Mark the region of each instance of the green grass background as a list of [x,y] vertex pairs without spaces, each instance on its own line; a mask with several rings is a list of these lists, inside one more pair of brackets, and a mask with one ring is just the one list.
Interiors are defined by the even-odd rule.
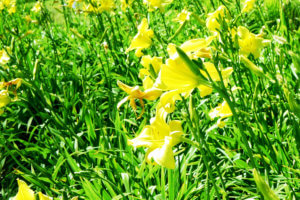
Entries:
[[[12,49],[11,60],[8,68],[0,68],[1,80],[9,81],[15,78],[21,78],[25,81],[18,90],[18,100],[8,105],[0,119],[0,199],[8,199],[17,193],[17,178],[25,180],[35,192],[41,191],[51,197],[67,199],[77,196],[81,199],[171,199],[264,199],[253,180],[252,167],[241,133],[234,119],[230,119],[227,126],[223,129],[213,128],[217,121],[211,121],[208,116],[209,111],[223,101],[216,92],[205,98],[201,98],[196,90],[193,94],[193,110],[198,114],[198,121],[189,124],[187,101],[177,102],[177,110],[171,115],[172,119],[183,120],[183,127],[187,138],[194,139],[191,132],[196,123],[202,151],[184,142],[176,146],[176,170],[168,170],[147,164],[144,160],[146,150],[142,148],[134,149],[127,144],[127,139],[137,136],[155,112],[155,102],[147,102],[145,114],[138,121],[127,103],[118,111],[116,105],[126,94],[117,87],[116,82],[120,80],[131,85],[141,85],[138,75],[141,60],[132,53],[124,54],[137,31],[137,26],[143,17],[150,18],[150,26],[162,40],[154,37],[152,46],[144,54],[166,57],[167,40],[180,26],[171,20],[185,7],[203,20],[220,5],[226,5],[232,14],[231,22],[248,27],[253,33],[258,33],[263,26],[269,29],[266,36],[271,42],[257,63],[274,81],[258,77],[239,63],[214,56],[214,63],[234,68],[228,91],[235,85],[243,89],[233,95],[239,114],[239,119],[259,170],[268,184],[280,199],[298,199],[300,195],[299,190],[299,148],[300,137],[299,114],[292,110],[282,87],[286,87],[294,96],[293,100],[299,103],[299,71],[295,70],[299,62],[299,56],[292,57],[290,53],[299,54],[299,3],[295,1],[257,1],[256,10],[247,15],[240,15],[241,1],[206,0],[174,1],[161,15],[158,10],[150,14],[140,0],[136,0],[128,11],[123,13],[119,7],[112,13],[107,13],[91,15],[79,14],[70,9],[59,6],[65,1],[46,1],[43,11],[39,14],[31,14],[32,19],[38,20],[38,24],[24,22],[24,16],[29,15],[34,2],[29,3],[19,0],[17,4],[17,13],[10,15],[4,10],[0,14],[0,50],[6,45]],[[181,32],[172,42],[178,46],[188,39],[208,37],[210,34],[204,25],[192,18]],[[224,43],[215,43],[216,48],[235,58],[238,51],[230,46],[227,38]],[[22,37],[29,30],[34,31],[30,35]],[[74,28],[82,37],[74,35]],[[212,173],[210,177],[205,161]],[[283,82],[279,80],[277,75],[282,76]]]

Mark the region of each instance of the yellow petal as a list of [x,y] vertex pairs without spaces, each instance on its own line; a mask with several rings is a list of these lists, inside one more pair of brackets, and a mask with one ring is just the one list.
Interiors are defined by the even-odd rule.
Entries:
[[171,90],[173,91],[166,92],[163,94],[162,95],[160,99],[160,104],[168,113],[172,113],[175,109],[175,104],[176,100],[181,100],[181,98],[179,94],[180,94],[179,90]]
[[198,85],[199,92],[200,90],[200,95],[202,98],[206,96],[211,94],[213,90],[212,88],[204,85],[200,85],[199,87]]
[[53,198],[43,194],[40,192],[39,193],[39,200],[52,200]]
[[3,49],[1,50],[0,51],[0,65],[5,65],[9,62],[10,58],[4,49]]
[[221,119],[226,118],[232,116],[232,112],[227,102],[225,100],[224,102],[210,112],[209,114],[212,120],[213,119],[216,117],[221,117]]
[[181,58],[178,55],[176,58],[172,59],[171,58],[167,60],[165,65],[162,66],[161,77],[162,82],[165,84],[168,90],[183,89],[181,88],[191,89],[197,87],[199,84],[200,79],[199,79],[198,75],[194,74]]
[[17,195],[12,199],[15,200],[35,200],[34,192],[32,191],[26,183],[26,182],[23,181],[19,179],[17,179],[18,184],[19,188]]
[[143,86],[145,90],[148,90],[152,88],[154,83],[154,81],[148,76],[146,76],[143,80]]
[[244,6],[242,10],[241,11],[242,13],[246,13],[252,11],[254,9],[255,1],[257,0],[246,0],[244,4]]
[[117,108],[118,110],[125,102],[129,100],[129,96],[128,96],[124,98],[119,102],[118,101]]
[[200,51],[199,50],[206,47],[210,45],[210,44],[213,40],[215,37],[216,36],[211,36],[207,38],[202,38],[189,40],[184,43],[180,46],[181,49],[187,53],[190,52]]
[[153,146],[154,139],[153,136],[153,131],[152,127],[148,125],[144,127],[140,135],[137,137],[133,139],[129,140],[128,141],[129,144],[135,147],[141,147],[139,146],[149,147]]
[[143,98],[149,100],[154,100],[158,98],[162,93],[162,90],[156,88],[152,88],[147,90],[144,92],[144,94]]
[[171,144],[173,146],[174,146],[181,142],[182,140],[181,141],[181,136],[184,134],[182,129],[181,122],[182,121],[177,120],[173,120],[169,122],[170,132],[171,130],[170,136],[172,137]]
[[172,149],[172,138],[170,137],[165,137],[165,141],[164,145],[160,148],[157,148],[150,152],[147,157],[147,160],[152,160],[152,159],[158,164],[162,166],[170,169],[174,169],[175,167],[175,162],[174,155]]
[[11,97],[10,99],[9,94],[7,90],[3,90],[1,91],[0,92],[0,108],[4,107],[11,102]]
[[133,87],[129,86],[118,80],[117,83],[117,84],[120,88],[121,89],[128,94],[132,94],[131,93],[133,89]]

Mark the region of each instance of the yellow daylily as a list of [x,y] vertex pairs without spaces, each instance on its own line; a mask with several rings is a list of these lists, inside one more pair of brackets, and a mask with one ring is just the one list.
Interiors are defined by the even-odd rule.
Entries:
[[174,20],[176,22],[180,22],[178,23],[183,24],[184,22],[189,20],[192,13],[188,11],[185,9],[183,9],[177,16]]
[[182,97],[187,98],[192,93],[193,89],[187,90],[181,90],[177,89],[179,90],[174,90],[168,91],[162,94],[160,98],[160,100],[158,106],[163,107],[166,112],[170,113],[174,112],[175,108],[175,102],[178,100],[182,100]]
[[237,30],[237,33],[239,37],[238,41],[240,49],[240,54],[246,56],[247,58],[249,54],[251,54],[256,58],[258,58],[260,55],[261,51],[264,46],[270,42],[269,40],[266,40],[259,35],[256,35],[250,32],[246,27],[240,26],[239,26]]
[[7,9],[8,13],[11,14],[16,12],[16,0],[0,0],[0,11],[4,9]]
[[256,0],[246,0],[244,4],[244,6],[242,10],[241,11],[242,13],[246,13],[252,11],[254,8]]
[[31,10],[31,11],[36,13],[40,12],[42,7],[42,3],[39,1],[37,1],[34,6]]
[[127,53],[132,50],[136,49],[135,55],[138,57],[144,56],[143,55],[142,50],[151,46],[152,41],[151,39],[154,35],[154,34],[153,30],[149,29],[148,28],[148,23],[146,18],[143,18],[141,23],[138,27],[138,32],[135,36],[131,42],[130,47],[126,50],[126,54]]
[[227,102],[225,101],[221,104],[219,104],[219,106],[213,109],[209,114],[209,115],[212,120],[217,117],[221,117],[220,118],[217,123],[220,128],[223,128],[225,125],[224,121],[222,121],[222,119],[227,118],[233,115],[231,110]]
[[100,5],[98,8],[98,11],[101,13],[105,11],[109,12],[110,11],[111,11],[116,8],[116,6],[114,0],[101,0],[99,1]]
[[129,7],[133,2],[133,0],[121,0],[121,7],[124,12],[128,6]]
[[135,147],[139,147],[143,146],[148,148],[146,155],[146,160],[153,164],[158,164],[164,167],[171,169],[175,169],[175,161],[173,152],[171,148],[181,142],[181,135],[183,135],[182,127],[181,126],[181,122],[177,120],[173,120],[166,124],[166,120],[167,112],[162,108],[157,107],[156,116],[150,120],[150,125],[145,126],[142,131],[140,135],[133,139],[128,141],[130,145]]
[[211,13],[209,13],[207,18],[206,21],[206,26],[210,31],[215,32],[218,30],[216,29],[220,29],[220,24],[218,20],[221,19],[225,18],[225,16],[229,13],[224,5],[221,5],[215,12]]
[[30,189],[30,187],[26,184],[27,183],[19,179],[17,179],[19,189],[17,195],[11,200],[35,200],[34,191]]
[[[151,65],[154,71],[153,72],[157,75],[161,68],[161,66],[163,63],[162,57],[152,57],[149,55],[145,55],[147,56],[143,56],[141,60],[141,64],[144,68],[139,71],[139,78],[143,79],[145,76],[149,76],[151,75],[150,70],[151,70],[150,67]],[[152,77],[155,78],[157,77]]]
[[[205,62],[204,65],[204,66],[212,80],[216,82],[221,81],[221,77],[220,77],[218,72],[214,64],[209,62]],[[225,86],[227,86],[229,77],[233,71],[233,69],[232,67],[228,67],[228,68],[221,70],[221,73],[223,81]],[[212,88],[208,86],[202,85],[201,85],[197,87],[200,91],[200,96],[203,97],[204,97],[212,93]],[[202,74],[206,77],[208,77],[204,70],[200,70]]]
[[209,46],[211,43],[216,37],[217,36],[210,36],[206,38],[191,39],[183,43],[180,47],[191,59],[204,58],[210,58],[212,57],[211,53],[211,49]]
[[123,99],[117,104],[117,106],[118,110],[121,106],[123,104],[127,101],[129,100],[130,101],[130,105],[136,113],[137,107],[135,101],[135,99],[138,99],[140,102],[142,109],[142,111],[139,117],[137,118],[140,118],[144,112],[144,104],[143,99],[151,100],[155,100],[156,99],[160,96],[162,92],[160,89],[154,88],[149,89],[144,91],[144,92],[139,89],[139,86],[131,87],[125,84],[120,81],[118,81],[117,84],[120,88],[128,94],[128,96]]
[[1,51],[0,49],[0,65],[5,65],[9,62],[10,58],[7,53],[3,48]]
[[53,198],[46,195],[40,192],[38,193],[39,195],[39,200],[53,200]]
[[143,0],[144,4],[148,5],[149,9],[149,11],[153,11],[157,9],[160,9],[160,11],[163,11],[166,6],[171,3],[172,3],[173,0],[144,0],[144,2]]
[[[188,91],[197,87],[198,87],[200,91],[200,95],[203,97],[212,93],[212,88],[206,85],[203,85],[201,81],[201,77],[193,72],[179,56],[173,56],[173,60],[171,57],[167,60],[165,65],[163,65],[161,73],[161,80],[166,86],[168,90],[174,90],[178,89],[182,91]],[[209,62],[204,62],[204,66],[208,72],[213,81],[221,81],[221,79],[218,72],[213,64]],[[222,77],[226,84],[227,80],[234,69],[230,68],[227,68],[221,71]],[[202,70],[200,70],[203,76],[207,77],[206,73]]]
[[0,108],[3,108],[4,107],[11,102],[11,97],[10,99],[9,92],[6,90],[1,90],[0,93]]

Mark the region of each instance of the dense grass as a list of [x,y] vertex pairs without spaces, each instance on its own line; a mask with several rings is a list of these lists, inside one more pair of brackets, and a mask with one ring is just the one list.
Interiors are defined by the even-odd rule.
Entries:
[[[9,81],[19,77],[23,80],[15,98],[11,91],[11,97],[16,99],[3,108],[4,112],[0,117],[0,199],[8,199],[16,195],[18,189],[17,178],[25,180],[35,192],[41,191],[51,197],[67,199],[77,196],[81,199],[214,199],[264,199],[263,191],[258,189],[253,176],[253,168],[257,169],[265,181],[280,199],[296,199],[300,198],[299,187],[299,151],[300,147],[299,100],[299,3],[293,1],[257,0],[255,10],[246,14],[240,12],[243,5],[241,1],[198,0],[174,1],[162,12],[157,10],[150,13],[141,0],[137,0],[125,11],[121,10],[119,0],[115,11],[96,14],[79,13],[63,5],[64,1],[46,1],[40,13],[30,11],[34,4],[19,0],[17,4],[17,13],[9,14],[5,8],[0,14],[0,50],[9,46],[11,50],[9,63],[0,67],[0,81]],[[127,95],[116,84],[119,79],[129,85],[143,85],[138,76],[141,67],[140,60],[133,52],[125,53],[137,31],[137,27],[143,18],[147,17],[151,28],[155,33],[151,47],[145,50],[145,55],[160,56],[165,60],[169,57],[166,52],[168,43],[179,45],[190,39],[207,37],[211,34],[204,24],[208,14],[215,11],[220,5],[225,5],[230,12],[231,18],[229,22],[222,24],[222,30],[227,27],[244,26],[257,35],[264,26],[264,38],[269,39],[271,43],[264,48],[259,58],[255,60],[251,54],[250,59],[261,68],[266,76],[258,76],[241,63],[238,56],[239,49],[227,33],[220,33],[220,37],[211,44],[214,48],[212,59],[205,59],[220,67],[232,67],[234,71],[230,78],[225,96],[215,90],[211,95],[201,98],[198,90],[194,90],[189,98],[176,102],[176,111],[167,117],[183,121],[184,137],[192,140],[194,144],[183,142],[174,147],[176,166],[174,170],[145,162],[145,148],[134,148],[128,144],[127,140],[136,137],[155,114],[155,107],[159,100],[146,102],[144,115],[139,120],[127,102],[117,110],[117,103]],[[209,119],[209,112],[224,100],[224,96],[231,100],[236,112],[233,117],[228,118],[225,128],[218,128],[217,121]],[[175,34],[180,25],[172,20],[185,8],[195,14],[186,24],[178,35],[168,42],[168,38]],[[28,15],[38,23],[26,22],[24,17]]]

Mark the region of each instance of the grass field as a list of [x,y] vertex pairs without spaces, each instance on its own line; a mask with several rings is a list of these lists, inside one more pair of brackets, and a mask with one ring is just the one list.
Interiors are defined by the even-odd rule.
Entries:
[[0,199],[28,200],[69,199],[111,200],[128,199],[178,200],[205,199],[236,199],[295,200],[300,198],[300,124],[300,63],[299,46],[300,2],[296,0],[144,0],[71,0],[46,1],[0,0]]

